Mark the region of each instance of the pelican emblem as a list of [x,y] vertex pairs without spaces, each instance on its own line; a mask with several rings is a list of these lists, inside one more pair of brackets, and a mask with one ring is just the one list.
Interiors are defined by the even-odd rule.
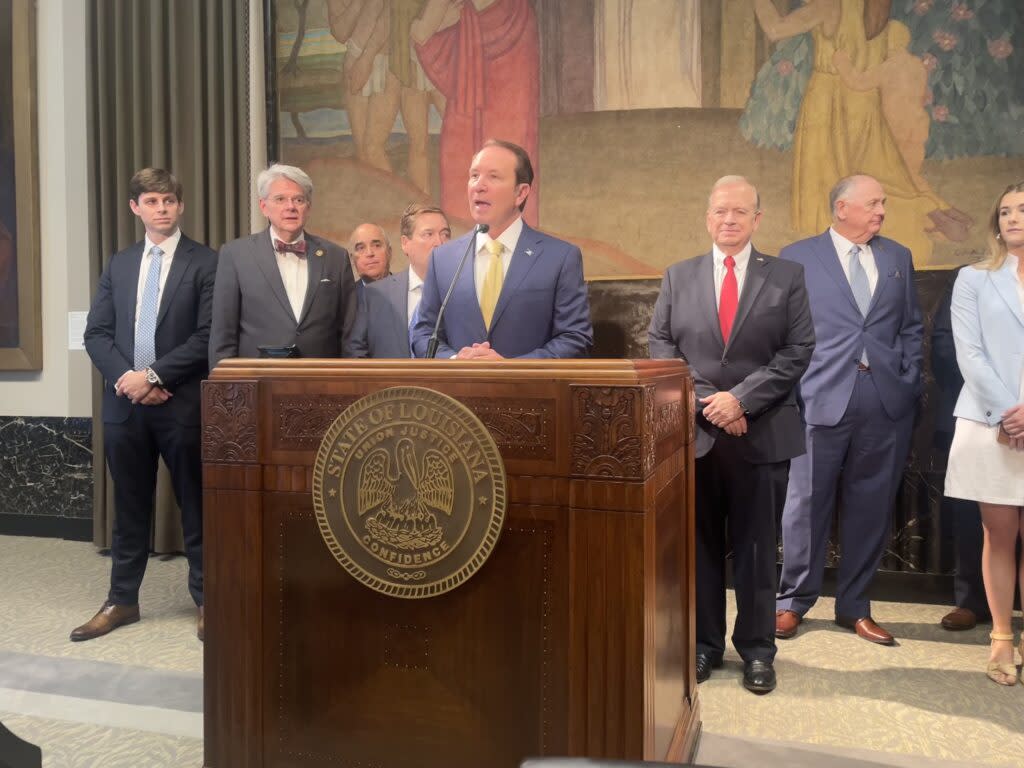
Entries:
[[360,471],[358,486],[358,514],[365,522],[366,529],[372,537],[399,550],[412,551],[434,546],[443,538],[443,530],[438,523],[438,513],[450,518],[453,510],[454,487],[452,467],[439,450],[430,448],[423,452],[422,461],[417,461],[415,445],[411,439],[402,438],[394,446],[394,456],[384,447],[377,448],[368,455]]

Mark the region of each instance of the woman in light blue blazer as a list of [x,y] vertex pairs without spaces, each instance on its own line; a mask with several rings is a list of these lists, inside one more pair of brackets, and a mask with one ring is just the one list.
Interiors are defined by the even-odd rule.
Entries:
[[[948,462],[945,495],[979,502],[984,529],[982,565],[986,594],[993,620],[987,676],[1000,685],[1014,685],[1017,680],[1011,623],[1015,581],[1019,580],[1024,592],[1024,566],[1018,570],[1015,554],[1017,540],[1024,534],[1024,181],[1008,187],[997,200],[990,218],[989,255],[983,261],[961,270],[954,286],[952,302],[952,325],[958,364],[965,382],[954,411],[956,426]],[[1019,650],[1024,657],[1024,637]]]

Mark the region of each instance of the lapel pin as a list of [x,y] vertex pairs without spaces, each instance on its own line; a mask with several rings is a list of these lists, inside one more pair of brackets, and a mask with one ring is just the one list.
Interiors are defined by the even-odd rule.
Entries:
[[324,255],[324,251],[322,249],[318,249],[314,252],[317,257],[321,257]]

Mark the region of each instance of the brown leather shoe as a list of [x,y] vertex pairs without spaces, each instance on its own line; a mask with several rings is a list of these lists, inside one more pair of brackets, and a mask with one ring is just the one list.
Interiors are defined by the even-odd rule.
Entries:
[[200,642],[204,642],[205,631],[204,630],[204,610],[203,606],[198,606],[197,615],[197,636]]
[[942,618],[940,623],[943,628],[950,631],[961,631],[973,629],[977,623],[977,617],[975,613],[969,609],[957,607]]
[[854,620],[846,617],[840,617],[836,616],[836,623],[838,625],[855,631],[858,636],[864,639],[874,643],[886,645],[893,645],[895,641],[893,636],[887,631],[878,625],[869,617],[865,617]]
[[783,639],[788,639],[794,637],[797,633],[799,624],[802,622],[802,616],[791,610],[776,610],[775,634],[776,638]]
[[74,629],[70,635],[70,640],[75,642],[89,640],[104,635],[121,626],[130,624],[140,621],[139,605],[116,605],[106,601],[94,617],[86,623]]

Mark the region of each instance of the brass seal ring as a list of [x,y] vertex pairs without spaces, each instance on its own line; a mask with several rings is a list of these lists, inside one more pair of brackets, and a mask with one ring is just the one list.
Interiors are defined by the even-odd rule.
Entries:
[[503,524],[507,500],[505,470],[498,448],[488,430],[468,408],[445,394],[419,387],[393,387],[359,399],[335,419],[321,441],[313,468],[313,504],[321,535],[334,557],[356,580],[381,593],[400,598],[426,598],[453,590],[479,570],[496,546]]

